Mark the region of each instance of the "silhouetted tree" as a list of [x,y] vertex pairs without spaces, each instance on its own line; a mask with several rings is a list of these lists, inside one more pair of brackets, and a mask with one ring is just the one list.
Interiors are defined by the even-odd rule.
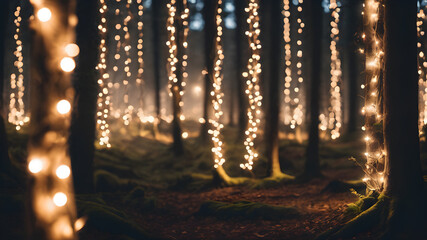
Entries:
[[209,116],[212,112],[212,98],[211,94],[212,88],[212,84],[214,81],[214,64],[216,53],[216,39],[217,35],[216,22],[216,12],[218,8],[218,0],[205,0],[204,2],[203,15],[205,23],[204,32],[204,37],[205,65],[206,73],[204,76],[205,84],[203,108],[203,117],[205,121],[201,126],[200,138],[202,142],[207,143],[210,139],[208,132],[210,124],[209,121]]
[[314,0],[307,2],[307,8],[310,12],[307,24],[307,30],[310,34],[310,41],[312,44],[311,49],[312,53],[311,58],[311,76],[309,88],[309,99],[310,107],[309,112],[310,116],[309,123],[309,136],[308,145],[306,151],[306,159],[303,177],[310,178],[321,176],[319,160],[319,102],[320,96],[319,94],[321,77],[322,47],[322,37],[323,26],[322,22],[323,16],[322,0]]
[[248,120],[247,117],[247,109],[248,105],[247,98],[245,92],[245,81],[242,75],[245,69],[245,66],[243,62],[244,56],[245,55],[243,50],[247,45],[247,40],[245,34],[246,25],[245,18],[245,8],[246,0],[235,0],[236,29],[235,32],[236,56],[236,80],[235,78],[237,92],[238,112],[238,136],[240,140],[244,138]]
[[1,171],[9,169],[10,165],[10,161],[8,151],[8,142],[5,127],[4,108],[3,110],[4,104],[3,92],[4,82],[4,69],[5,47],[5,38],[9,21],[9,1],[1,1],[0,4],[0,167]]

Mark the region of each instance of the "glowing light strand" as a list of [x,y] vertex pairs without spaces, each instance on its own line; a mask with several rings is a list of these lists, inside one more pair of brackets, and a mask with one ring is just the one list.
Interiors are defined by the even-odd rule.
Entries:
[[214,167],[217,168],[223,165],[225,161],[223,145],[223,141],[221,135],[221,130],[224,126],[220,121],[223,114],[222,108],[221,106],[223,102],[223,93],[221,89],[223,77],[222,72],[222,68],[224,56],[222,44],[222,38],[223,32],[222,21],[223,21],[221,16],[222,10],[222,0],[218,0],[218,4],[216,16],[216,27],[217,33],[215,45],[216,45],[216,54],[214,62],[214,76],[212,86],[211,96],[213,97],[212,102],[214,111],[214,115],[210,122],[213,129],[209,129],[209,133],[212,137],[213,144],[212,151],[214,154]]
[[24,84],[23,65],[23,49],[22,40],[20,39],[21,31],[20,27],[22,19],[21,14],[21,7],[18,5],[14,13],[15,18],[14,22],[16,27],[15,30],[14,39],[16,44],[16,48],[14,52],[16,59],[14,62],[14,67],[16,68],[16,72],[13,72],[10,76],[10,97],[9,108],[8,121],[14,125],[15,125],[16,130],[20,130],[23,125],[28,122],[28,118],[25,117],[25,111],[23,98],[25,89]]
[[[186,84],[185,79],[189,76],[185,69],[187,65],[188,54],[187,56],[186,51],[188,44],[187,39],[189,28],[188,21],[189,15],[189,11],[188,7],[187,0],[182,0],[183,8],[183,12],[178,14],[177,9],[177,0],[171,0],[167,5],[168,10],[167,29],[169,37],[168,41],[166,43],[169,49],[168,64],[169,68],[168,74],[168,78],[169,96],[173,97],[179,103],[177,103],[180,108],[184,107],[184,102],[182,100],[184,93],[184,88]],[[177,39],[181,37],[176,25],[181,23],[176,21],[181,21],[182,29],[182,43],[183,53],[178,52]],[[179,109],[180,120],[185,120],[184,116],[181,109]],[[182,76],[178,76],[179,73]]]
[[292,119],[291,100],[292,102],[291,95],[292,73],[292,66],[291,68],[292,63],[291,58],[292,60],[291,41],[291,22],[290,24],[291,19],[290,0],[283,0],[284,30],[283,34],[285,45],[285,87],[284,92],[285,98],[284,96],[285,105],[284,114],[285,122],[284,120],[285,125],[289,125]]
[[302,73],[302,63],[303,51],[302,49],[303,43],[302,39],[303,35],[303,30],[305,26],[302,18],[303,12],[303,0],[298,0],[297,10],[298,14],[297,19],[298,28],[297,33],[297,57],[296,61],[297,73],[297,81],[296,85],[293,90],[294,90],[295,97],[293,99],[291,104],[295,107],[292,111],[292,119],[290,123],[291,129],[295,129],[298,126],[302,125],[303,121],[304,112],[304,108],[302,100],[303,93],[302,92],[302,88],[304,80]]
[[140,90],[138,114],[140,117],[141,120],[144,116],[143,111],[143,92],[144,84],[143,77],[144,69],[143,48],[143,23],[144,7],[142,1],[143,0],[137,0],[138,8],[138,21],[137,25],[138,33],[137,47],[138,63],[138,68],[137,72],[136,83]]
[[130,35],[128,26],[130,21],[132,17],[130,10],[130,4],[132,4],[132,0],[127,0],[126,6],[127,14],[124,18],[123,23],[124,40],[122,42],[125,53],[124,68],[123,67],[124,74],[122,84],[123,82],[124,93],[123,100],[125,109],[122,117],[124,125],[129,125],[132,119],[132,115],[134,108],[133,106],[129,104],[129,79],[132,75],[130,69],[130,65],[132,61],[130,57],[130,52],[131,48],[130,41]]
[[106,5],[105,0],[99,0],[100,7],[99,11],[101,15],[100,22],[98,26],[99,32],[101,38],[99,48],[99,61],[97,69],[101,77],[98,79],[98,83],[100,90],[98,94],[98,99],[97,104],[98,108],[97,115],[97,120],[99,140],[99,145],[109,148],[111,147],[110,141],[110,132],[108,119],[110,112],[110,103],[111,99],[110,94],[110,90],[107,84],[109,80],[109,75],[107,71],[107,59],[106,61],[107,49],[106,41],[107,33],[107,21],[106,14],[108,10],[107,3]]
[[418,41],[417,45],[418,49],[418,63],[419,85],[419,96],[420,100],[419,121],[419,128],[421,132],[425,124],[427,124],[427,80],[426,82],[427,74],[427,63],[424,51],[424,43],[423,39],[425,36],[425,32],[423,28],[424,26],[424,21],[426,16],[424,12],[424,9],[420,9],[417,15],[417,29]]
[[77,23],[77,17],[73,11],[74,1],[59,2],[55,1],[31,0],[37,17],[31,25],[35,33],[34,47],[39,48],[37,57],[42,61],[34,70],[32,96],[34,100],[31,105],[32,118],[28,154],[28,169],[32,177],[32,207],[39,232],[43,231],[45,239],[77,239],[75,224],[77,222],[71,175],[70,161],[67,149],[67,142],[72,110],[71,102],[74,96],[70,79],[70,73],[75,67],[74,57],[78,54],[78,46],[74,44],[74,29]]
[[249,14],[247,21],[249,28],[245,33],[248,37],[250,49],[250,57],[247,66],[247,72],[243,72],[243,77],[246,78],[246,88],[245,92],[248,97],[249,106],[247,110],[248,122],[248,126],[245,132],[246,137],[244,143],[246,151],[244,157],[247,162],[239,165],[243,169],[252,170],[254,161],[259,157],[254,147],[254,140],[256,139],[260,122],[262,99],[260,92],[259,80],[259,76],[261,72],[260,51],[262,47],[259,38],[260,33],[259,12],[259,0],[250,0],[248,7],[244,10]]
[[331,35],[330,33],[331,41],[330,45],[331,55],[331,68],[330,72],[331,76],[330,91],[330,101],[329,124],[329,128],[331,131],[331,139],[337,139],[340,135],[340,129],[342,125],[342,114],[341,107],[342,109],[341,96],[341,90],[340,86],[342,73],[341,66],[340,54],[337,47],[339,40],[339,20],[340,8],[336,0],[330,0],[330,6],[332,18],[331,23]]
[[373,0],[366,0],[364,6],[364,32],[362,38],[365,44],[365,49],[361,51],[366,54],[366,83],[361,86],[365,91],[365,105],[362,109],[362,112],[365,116],[365,124],[362,128],[366,133],[364,139],[366,143],[366,150],[365,154],[366,160],[366,164],[362,165],[365,175],[363,180],[366,184],[369,190],[382,191],[384,184],[384,165],[385,153],[383,144],[382,134],[375,129],[375,125],[382,123],[381,106],[380,90],[383,55],[382,37],[378,28],[380,19],[383,12],[383,6],[379,1]]

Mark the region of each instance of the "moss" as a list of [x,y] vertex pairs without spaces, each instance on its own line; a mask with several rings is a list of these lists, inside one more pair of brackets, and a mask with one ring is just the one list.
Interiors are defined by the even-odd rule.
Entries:
[[144,189],[140,187],[135,187],[128,195],[127,194],[123,200],[124,203],[132,206],[135,208],[140,210],[144,212],[153,210],[156,206],[156,199],[153,197],[146,197]]
[[139,184],[136,183],[136,182],[124,179],[122,179],[116,176],[116,175],[104,170],[99,170],[95,171],[95,182],[96,190],[99,192],[114,192],[129,191]]
[[241,201],[230,203],[221,202],[215,201],[205,201],[201,206],[198,215],[207,216],[214,216],[220,218],[238,218],[253,219],[276,220],[294,218],[299,216],[300,214],[296,208],[286,206],[282,206],[270,205],[261,203],[245,201]]
[[93,228],[98,230],[102,232],[121,235],[135,239],[155,239],[150,236],[142,229],[138,226],[134,222],[130,221],[126,214],[112,207],[97,202],[78,200],[76,202],[79,215],[82,216],[86,216],[88,219],[85,226],[84,230],[89,231]]
[[324,192],[331,192],[336,193],[347,192],[351,189],[353,189],[357,191],[358,192],[364,192],[366,188],[366,185],[361,181],[355,180],[357,181],[345,181],[337,180],[333,180],[321,191]]

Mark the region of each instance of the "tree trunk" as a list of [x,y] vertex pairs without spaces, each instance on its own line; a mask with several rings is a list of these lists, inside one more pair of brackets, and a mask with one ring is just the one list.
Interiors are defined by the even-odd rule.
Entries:
[[238,139],[240,140],[244,139],[248,121],[247,116],[247,112],[248,104],[246,95],[245,90],[245,81],[242,75],[245,69],[243,61],[244,52],[243,50],[246,45],[247,41],[245,37],[245,31],[246,27],[245,20],[245,0],[235,0],[236,29],[235,32],[236,56],[236,83],[238,106]]
[[212,98],[211,94],[212,88],[212,84],[214,81],[214,64],[216,52],[216,39],[217,35],[216,22],[216,12],[218,8],[218,4],[217,0],[205,0],[203,14],[205,25],[204,29],[205,63],[207,74],[204,75],[205,81],[205,86],[203,108],[203,114],[204,122],[201,127],[200,138],[203,143],[209,143],[210,139],[208,132],[210,125],[209,120],[209,116],[212,112]]
[[97,80],[98,74],[96,68],[98,61],[98,48],[99,40],[97,24],[99,22],[97,18],[98,6],[96,1],[77,0],[77,15],[80,23],[76,26],[77,38],[77,43],[81,49],[80,53],[74,81],[75,92],[74,107],[72,115],[71,129],[69,143],[70,141],[70,155],[72,163],[75,189],[76,193],[90,193],[94,191],[94,175],[93,171],[94,151],[95,150],[94,143],[96,136],[96,120],[98,87]]
[[422,197],[423,186],[420,159],[418,123],[418,93],[417,56],[417,32],[416,28],[417,0],[409,0],[404,2],[397,0],[385,0],[385,34],[384,39],[385,51],[384,94],[384,135],[386,156],[385,189],[385,194],[392,198],[391,213],[389,217],[389,230],[399,232],[402,228],[410,233],[413,229],[404,229],[419,226],[423,219],[422,207],[426,207]]
[[308,24],[307,25],[308,29],[307,32],[311,33],[312,52],[311,61],[312,61],[311,66],[311,79],[309,88],[310,92],[309,96],[310,108],[309,139],[306,154],[304,177],[311,178],[321,176],[319,158],[319,102],[320,96],[319,94],[321,77],[322,45],[322,30],[323,26],[322,21],[323,16],[322,1],[320,0],[314,0],[308,2],[306,9],[310,8],[307,10],[311,11]]
[[0,67],[0,171],[7,171],[10,167],[10,161],[8,151],[8,144],[7,135],[5,127],[4,108],[4,99],[3,95],[4,89],[3,90],[4,84],[4,69],[5,47],[5,41],[7,34],[7,28],[9,21],[9,1],[1,1],[0,6],[1,10],[0,11]]
[[[268,160],[267,173],[270,176],[277,176],[281,174],[279,158],[279,126],[280,104],[280,99],[279,95],[280,87],[280,64],[281,64],[279,52],[281,52],[283,27],[282,12],[282,6],[281,1],[264,1],[261,6],[266,9],[262,12],[269,13],[264,15],[265,26],[264,31],[265,41],[269,46],[268,52],[264,52],[263,58],[269,66],[266,70],[264,67],[263,75],[269,76],[269,78],[263,78],[268,86],[267,88],[269,99],[267,103],[265,115],[265,127],[266,155]],[[268,69],[270,73],[266,73]]]
[[161,58],[160,60],[161,52],[160,50],[163,45],[160,40],[160,24],[162,11],[161,6],[164,1],[160,0],[152,1],[152,30],[153,52],[153,63],[155,94],[155,114],[158,122],[160,120],[161,114],[161,101],[160,97],[161,83]]
[[178,61],[176,65],[176,72],[177,83],[172,84],[172,99],[173,119],[172,123],[173,147],[174,155],[179,156],[184,153],[184,149],[182,136],[181,121],[180,117],[182,113],[180,102],[182,101],[182,97],[180,93],[182,90],[183,74],[185,66],[183,64],[183,56],[185,55],[184,50],[183,43],[185,39],[185,35],[184,31],[186,26],[183,25],[183,21],[180,14],[183,14],[185,7],[184,1],[186,2],[186,0],[180,0],[176,2],[176,8],[175,25],[176,33],[175,31],[177,49],[176,53],[176,57]]
[[[71,85],[71,64],[61,64],[69,56],[63,48],[74,41],[74,17],[75,1],[65,0],[55,1],[31,1],[35,13],[39,13],[45,7],[51,10],[51,18],[41,18],[47,21],[42,22],[39,18],[39,14],[36,14],[31,23],[34,32],[31,39],[31,66],[30,70],[31,82],[31,118],[28,147],[28,167],[30,174],[30,195],[32,220],[31,239],[61,239],[65,240],[77,238],[74,224],[76,220],[76,214],[72,176],[70,172],[70,161],[67,142],[71,117],[72,102],[74,97],[74,90]],[[40,16],[45,17],[50,15],[42,14]]]

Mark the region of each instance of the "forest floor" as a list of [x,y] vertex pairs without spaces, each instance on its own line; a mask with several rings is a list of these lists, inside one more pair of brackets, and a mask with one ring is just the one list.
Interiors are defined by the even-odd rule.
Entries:
[[[321,143],[320,154],[323,177],[306,182],[297,181],[279,182],[263,181],[267,163],[263,156],[257,161],[252,174],[238,168],[244,152],[243,144],[236,140],[236,129],[226,128],[225,141],[227,148],[225,170],[232,176],[244,176],[252,179],[251,183],[232,187],[215,185],[212,176],[212,159],[209,146],[200,143],[195,134],[197,128],[191,129],[192,124],[188,124],[189,138],[185,140],[185,155],[176,158],[171,151],[170,144],[167,137],[158,137],[161,141],[154,139],[145,131],[117,131],[112,137],[113,149],[98,149],[95,158],[95,177],[97,193],[88,195],[76,195],[79,216],[88,217],[87,225],[80,233],[80,239],[114,240],[127,239],[257,239],[313,239],[319,234],[329,229],[344,223],[348,218],[345,213],[348,205],[358,200],[358,196],[337,181],[360,180],[363,176],[363,172],[350,158],[362,159],[364,144],[361,140],[362,136],[347,136],[334,142],[328,141]],[[10,153],[15,167],[12,174],[1,173],[3,184],[0,196],[1,230],[1,239],[24,239],[26,233],[22,223],[25,218],[26,154],[26,133],[17,133],[9,127]],[[280,140],[280,160],[283,172],[297,177],[302,172],[305,155],[305,142],[300,143],[288,140]],[[234,207],[220,214],[202,210],[203,206],[212,201],[235,204],[258,203],[271,210],[256,214],[256,210]],[[293,209],[293,214],[274,214],[278,205]],[[375,239],[375,231],[358,236],[352,239]],[[258,139],[259,153],[263,152],[263,140]],[[358,193],[364,193],[363,187],[356,185]],[[424,167],[427,166],[426,158],[423,158]]]

